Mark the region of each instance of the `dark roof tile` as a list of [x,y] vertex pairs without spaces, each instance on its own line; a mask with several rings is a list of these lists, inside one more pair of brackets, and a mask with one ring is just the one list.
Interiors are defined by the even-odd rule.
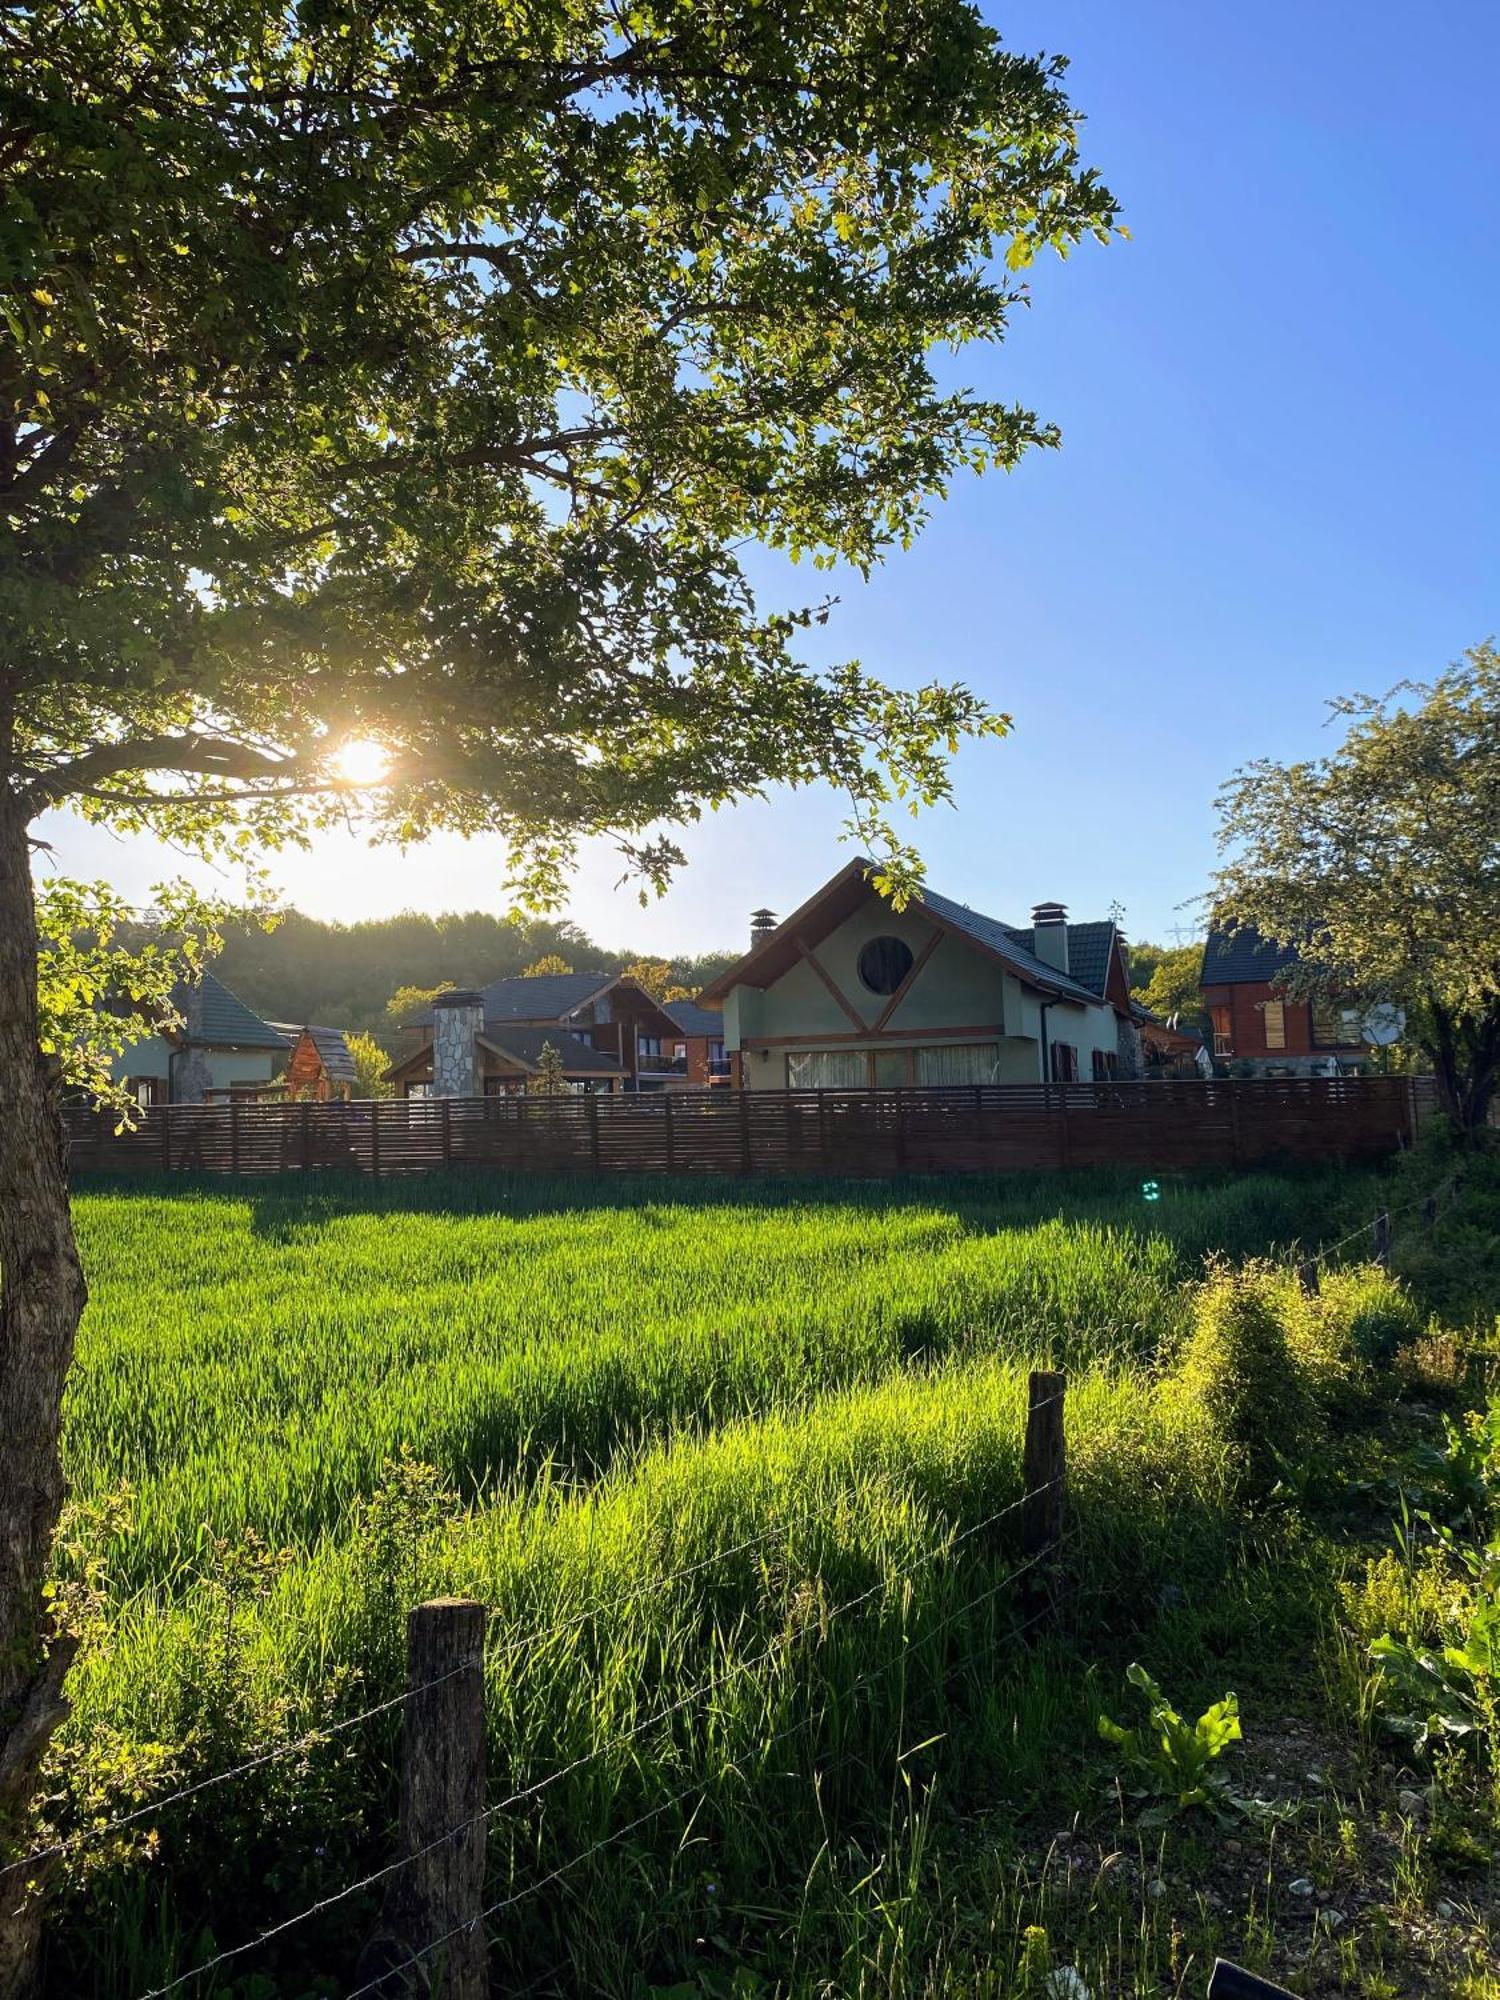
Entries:
[[[598,971],[578,973],[504,977],[491,982],[482,988],[483,1017],[486,1022],[517,1021],[559,1021],[605,987],[611,985],[618,975]],[[415,1015],[409,1025],[431,1026],[433,1017],[430,1005]]]
[[674,1001],[666,1005],[665,1010],[685,1035],[718,1038],[724,1034],[723,1016],[721,1010],[705,1008],[689,1001]]
[[326,1073],[334,1080],[353,1083],[358,1080],[358,1072],[343,1031],[322,1025],[277,1022],[269,1024],[293,1046],[304,1031],[311,1035]]
[[189,1044],[210,1047],[261,1048],[285,1052],[285,1038],[261,1018],[210,972],[204,972],[196,982],[182,982],[172,991],[171,1004],[184,1021],[183,1037]]
[[1300,963],[1294,947],[1279,945],[1264,939],[1252,926],[1241,926],[1232,932],[1216,925],[1211,928],[1205,947],[1200,984],[1206,986],[1240,983],[1270,983],[1280,973]]
[[1072,997],[1091,1002],[1099,996],[1076,979],[1059,971],[1036,956],[1031,944],[1031,934],[970,909],[924,887],[919,893],[918,900],[951,925],[988,949],[1005,958],[1028,977],[1056,987]]

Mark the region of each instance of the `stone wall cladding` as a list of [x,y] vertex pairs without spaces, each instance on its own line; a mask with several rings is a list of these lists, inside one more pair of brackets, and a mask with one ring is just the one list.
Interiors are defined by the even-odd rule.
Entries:
[[1139,1026],[1132,1020],[1117,1016],[1117,1047],[1118,1074],[1123,1078],[1140,1078],[1144,1073],[1143,1044]]
[[478,993],[440,995],[433,1008],[433,1094],[442,1097],[471,1097],[479,1094],[478,1062],[475,1039],[483,1030],[483,1003]]

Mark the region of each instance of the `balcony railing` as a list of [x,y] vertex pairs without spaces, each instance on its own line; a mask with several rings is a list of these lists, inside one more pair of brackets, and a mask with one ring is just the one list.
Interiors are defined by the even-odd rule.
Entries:
[[686,1059],[663,1054],[640,1052],[637,1059],[637,1069],[639,1073],[660,1074],[686,1074]]

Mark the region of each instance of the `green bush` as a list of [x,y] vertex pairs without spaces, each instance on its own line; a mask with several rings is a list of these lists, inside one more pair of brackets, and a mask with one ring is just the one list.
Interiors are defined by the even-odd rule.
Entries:
[[1390,1364],[1399,1348],[1419,1339],[1425,1328],[1425,1317],[1406,1288],[1377,1266],[1371,1265],[1326,1273],[1315,1303],[1315,1316],[1328,1349],[1358,1362],[1382,1367]]
[[1241,1477],[1251,1492],[1265,1492],[1274,1484],[1286,1462],[1304,1456],[1323,1435],[1322,1415],[1307,1370],[1288,1332],[1290,1298],[1287,1276],[1270,1265],[1253,1263],[1239,1269],[1215,1268],[1196,1292],[1192,1328],[1173,1378],[1172,1389],[1198,1409],[1239,1456]]

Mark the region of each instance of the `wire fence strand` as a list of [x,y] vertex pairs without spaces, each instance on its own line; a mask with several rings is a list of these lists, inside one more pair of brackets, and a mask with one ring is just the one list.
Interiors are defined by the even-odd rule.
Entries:
[[[605,1740],[549,1774],[452,1827],[433,1840],[329,1894],[238,1945],[229,1947],[141,1996],[139,2000],[160,2000],[356,1896],[373,1889],[471,1828],[531,1800],[572,1774],[673,1718],[741,1674],[754,1671],[799,1642],[803,1632],[796,1630],[781,1635],[758,1653],[734,1662],[618,1735]],[[866,1589],[820,1615],[821,1627],[857,1608],[945,1556],[977,1534],[998,1523],[1059,1483],[1059,1474],[1007,1503],[905,1568],[887,1573]],[[1031,1406],[1038,1411],[1062,1400],[1064,1391]],[[1021,1566],[1023,1570],[1041,1559],[1039,1555]]]
[[[384,1969],[379,1976],[351,1990],[344,2000],[365,2000],[380,1993],[388,1980],[415,1968],[433,1952],[533,1896],[651,1822],[698,1795],[706,1794],[717,1781],[712,1776],[695,1780],[522,1888],[492,1903],[474,1917],[432,1939],[406,1959]],[[1078,1531],[1070,1527],[1050,1547],[1025,1560],[998,1583],[977,1594],[944,1619],[904,1642],[899,1653],[853,1683],[846,1693],[851,1698],[864,1693],[945,1630],[1012,1585],[1041,1562],[1055,1556]],[[809,1728],[816,1718],[808,1713],[755,1747],[762,1754]],[[1012,1635],[1018,1638],[1059,1608],[1056,1597],[1025,1618]],[[821,1773],[843,1769],[856,1753],[849,1750]],[[978,1654],[970,1652],[958,1666],[970,1665]]]
[[[160,1794],[141,1806],[98,1826],[85,1828],[0,1866],[1,1878],[96,1845],[183,1802],[288,1757],[302,1753],[393,1710],[472,1667],[473,1660],[461,1663],[433,1681],[405,1690],[355,1714],[318,1726],[283,1744],[268,1747],[237,1764],[171,1792]],[[660,1576],[653,1576],[609,1598],[599,1600],[547,1625],[512,1637],[493,1649],[485,1648],[484,1661],[487,1665],[539,1647],[560,1635],[639,1598],[656,1593],[757,1547],[808,1517],[785,1516],[749,1537]],[[838,1495],[838,1505],[858,1497],[848,1490]]]

